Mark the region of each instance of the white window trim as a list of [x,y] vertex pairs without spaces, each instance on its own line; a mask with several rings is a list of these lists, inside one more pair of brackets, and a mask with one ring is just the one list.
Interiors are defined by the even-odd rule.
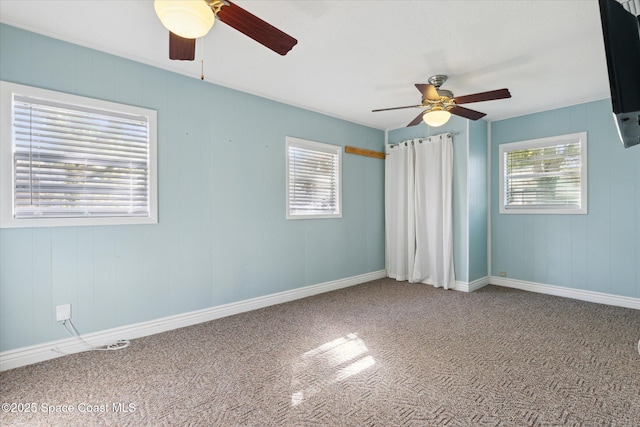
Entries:
[[[342,147],[334,145],[323,143],[287,136],[285,147],[286,187],[286,219],[309,219],[332,218],[342,218]],[[314,150],[338,155],[338,183],[337,196],[338,212],[334,214],[290,214],[289,185],[289,146],[299,147],[310,150]]]
[[[0,80],[0,228],[43,227],[142,224],[158,223],[157,182],[157,111],[149,109],[105,101],[23,85]],[[71,218],[41,218],[15,219],[13,213],[13,201],[15,193],[13,166],[12,120],[12,100],[14,94],[53,100],[58,102],[117,112],[125,112],[148,117],[149,123],[149,199],[150,217],[93,217]]]
[[[587,132],[576,133],[549,137],[503,144],[499,145],[499,214],[587,214],[587,193]],[[537,207],[510,209],[505,206],[504,157],[504,152],[543,147],[576,142],[579,142],[581,149],[581,167],[580,171],[581,189],[581,195],[580,208],[568,208],[560,207],[556,208],[542,207]]]

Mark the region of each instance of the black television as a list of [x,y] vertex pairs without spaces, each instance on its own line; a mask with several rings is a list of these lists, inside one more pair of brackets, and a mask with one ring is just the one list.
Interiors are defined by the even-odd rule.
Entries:
[[599,4],[609,80],[613,113],[620,137],[624,146],[629,147],[640,144],[640,16],[630,12],[635,6],[633,0],[627,2],[631,10],[626,9],[617,0],[599,0]]

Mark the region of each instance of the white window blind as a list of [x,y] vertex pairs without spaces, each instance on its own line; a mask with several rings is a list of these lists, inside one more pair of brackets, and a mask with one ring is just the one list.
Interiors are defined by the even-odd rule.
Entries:
[[146,117],[128,115],[114,112],[100,111],[22,96],[14,96],[13,124],[14,144],[14,171],[15,197],[14,214],[17,219],[38,216],[51,217],[116,216],[149,216],[149,191],[148,178],[149,162],[148,139],[148,122]]
[[341,160],[341,148],[336,146],[292,138],[287,138],[287,218],[336,217],[341,216],[340,178]]
[[[35,90],[36,96],[21,90],[11,94],[11,206],[11,221],[4,221],[6,226],[78,225],[89,224],[147,223],[156,222],[155,175],[151,173],[155,144],[155,112],[143,109],[31,88],[19,87]],[[38,91],[51,95],[51,97],[40,97]],[[67,102],[67,98],[79,102]]]
[[514,213],[526,213],[546,211],[550,213],[586,213],[586,133],[501,145],[500,149],[503,179],[503,213],[510,210]]

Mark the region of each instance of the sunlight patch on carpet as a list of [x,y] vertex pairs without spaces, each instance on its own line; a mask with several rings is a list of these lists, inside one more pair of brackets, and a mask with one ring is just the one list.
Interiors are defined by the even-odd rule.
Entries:
[[[311,398],[322,390],[322,383],[331,384],[343,381],[369,368],[375,364],[375,359],[368,354],[369,350],[364,341],[358,337],[357,333],[350,333],[346,335],[325,343],[304,353],[295,365],[291,384],[294,391],[291,396],[291,405],[296,406]],[[311,376],[311,372],[316,373]]]

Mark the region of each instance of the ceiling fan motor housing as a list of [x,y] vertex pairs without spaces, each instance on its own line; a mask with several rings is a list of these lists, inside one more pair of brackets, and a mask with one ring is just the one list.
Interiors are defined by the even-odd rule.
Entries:
[[436,89],[438,93],[441,97],[453,98],[453,94],[451,91],[443,89]]

